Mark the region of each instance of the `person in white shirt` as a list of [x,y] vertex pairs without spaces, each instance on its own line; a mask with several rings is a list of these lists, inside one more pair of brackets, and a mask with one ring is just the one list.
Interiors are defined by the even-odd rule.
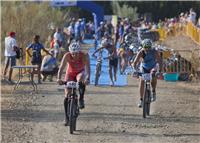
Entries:
[[9,74],[8,79],[9,83],[13,83],[11,79],[12,77],[12,73],[13,71],[12,66],[15,66],[16,64],[16,51],[18,50],[18,46],[15,38],[16,34],[15,32],[10,32],[8,37],[5,38],[5,54],[4,52],[5,60],[5,66],[3,74],[5,80],[8,69],[8,67],[10,67],[9,72]]
[[57,58],[59,57],[60,51],[60,47],[57,39],[56,41],[55,39],[54,43],[53,52],[54,50],[53,55],[56,59]]
[[55,31],[53,38],[54,36],[54,41],[57,41],[60,47],[62,46],[63,38],[62,40],[61,29],[60,28],[56,28],[56,33]]
[[68,28],[69,42],[67,43],[70,43],[73,38],[74,40],[74,33],[75,35],[74,27],[74,23],[71,22]]

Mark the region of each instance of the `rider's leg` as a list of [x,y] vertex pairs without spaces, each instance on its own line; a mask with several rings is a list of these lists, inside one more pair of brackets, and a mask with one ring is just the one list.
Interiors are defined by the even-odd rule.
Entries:
[[64,103],[65,117],[65,123],[64,123],[66,127],[68,124],[69,118],[67,114],[68,102],[68,96],[69,92],[68,89],[65,89],[65,94]]
[[140,95],[140,101],[138,105],[141,109],[142,106],[143,97],[144,91],[144,79],[143,81],[140,77],[139,89]]
[[156,92],[157,79],[156,77],[152,77],[151,84],[153,93],[155,90]]
[[151,101],[155,101],[156,99],[156,91],[157,79],[155,75],[155,73],[152,77],[151,85],[152,87],[152,97]]
[[86,87],[84,83],[85,76],[84,72],[79,73],[76,77],[76,79],[79,84],[79,95],[80,93],[79,102],[79,106],[82,110],[85,106],[84,103],[84,99],[85,87]]
[[114,72],[114,78],[116,82],[117,80],[117,68],[118,64],[118,60],[117,57],[114,61],[114,66],[113,64]]
[[144,79],[143,81],[140,77],[140,83],[139,87],[140,95],[140,99],[143,99],[144,89]]
[[109,64],[109,74],[111,82],[112,82],[112,87],[114,84],[112,73],[112,65]]

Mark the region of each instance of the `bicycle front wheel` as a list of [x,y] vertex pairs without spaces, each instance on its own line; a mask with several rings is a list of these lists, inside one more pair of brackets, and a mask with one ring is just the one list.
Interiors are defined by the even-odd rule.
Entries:
[[146,118],[148,107],[148,91],[145,85],[144,89],[143,102],[143,118]]
[[151,94],[150,90],[147,90],[147,113],[148,117],[150,114],[150,110],[151,98]]
[[75,117],[74,111],[75,107],[74,106],[75,104],[73,99],[71,99],[70,104],[70,111],[69,122],[70,126],[69,124],[70,130],[70,134],[73,134],[74,128],[75,130],[75,126],[74,115]]
[[74,123],[73,130],[76,131],[76,126],[77,118],[79,113],[78,109],[79,111],[78,107],[78,103],[77,98],[74,105]]

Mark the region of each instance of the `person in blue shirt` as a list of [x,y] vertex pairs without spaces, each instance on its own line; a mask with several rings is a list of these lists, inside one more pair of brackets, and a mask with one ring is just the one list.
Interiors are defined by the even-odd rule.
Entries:
[[[142,73],[152,73],[152,79],[151,83],[152,87],[152,99],[150,100],[155,101],[156,99],[156,91],[157,79],[155,75],[155,74],[159,69],[159,73],[161,71],[162,67],[160,55],[158,51],[156,49],[152,48],[152,43],[150,39],[144,39],[142,42],[142,48],[138,53],[133,63],[132,64],[135,70],[137,66],[137,65],[140,61],[142,59],[141,65],[141,69],[140,69]],[[143,101],[144,85],[144,81],[141,77],[140,79],[140,83],[139,87],[140,93],[140,101],[138,105],[141,109]],[[159,67],[157,66],[159,63]]]
[[[41,83],[41,78],[40,69],[42,61],[41,49],[42,50],[43,50],[48,54],[53,56],[52,54],[48,52],[49,51],[45,49],[43,45],[39,42],[40,38],[40,36],[39,35],[35,35],[33,38],[33,42],[31,44],[30,43],[26,49],[28,56],[32,58],[31,61],[32,65],[38,65],[38,68],[36,72],[35,70],[32,74],[32,78],[34,78],[34,74],[37,73],[38,75],[38,83]],[[32,49],[32,54],[30,53],[30,49]]]

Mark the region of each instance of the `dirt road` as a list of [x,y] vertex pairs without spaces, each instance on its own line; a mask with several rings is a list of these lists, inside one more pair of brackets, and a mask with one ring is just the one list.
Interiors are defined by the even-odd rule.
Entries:
[[[24,90],[22,95],[18,89],[16,96],[4,91],[1,96],[1,119],[2,125],[1,129],[2,137],[2,143],[96,143],[100,142],[105,143],[157,143],[161,142],[168,143],[189,143],[187,142],[196,143],[200,142],[200,106],[199,102],[200,96],[200,90],[198,86],[193,91],[186,87],[191,83],[186,84],[180,83],[175,83],[160,81],[159,82],[157,93],[158,97],[156,102],[152,104],[151,116],[146,119],[142,119],[142,110],[137,107],[138,98],[137,79],[133,79],[129,77],[129,82],[127,87],[95,87],[91,85],[87,87],[86,96],[86,108],[82,110],[78,120],[77,130],[74,135],[69,135],[69,129],[63,125],[64,114],[63,103],[63,92],[57,90],[58,87],[55,82],[46,82],[39,86],[39,94],[34,95],[27,91],[28,86],[25,86],[19,89]],[[12,87],[5,86],[10,90]]]

